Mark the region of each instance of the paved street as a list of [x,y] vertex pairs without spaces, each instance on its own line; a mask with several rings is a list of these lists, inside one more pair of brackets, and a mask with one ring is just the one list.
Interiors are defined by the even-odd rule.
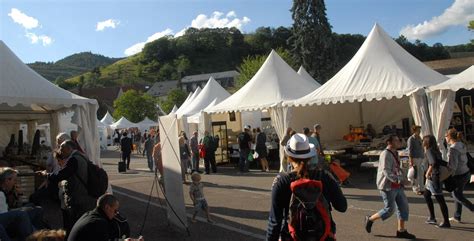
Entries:
[[[160,190],[159,199],[155,188],[153,192],[153,196],[144,227],[142,225],[150,192],[154,178],[153,173],[147,171],[145,158],[140,155],[132,155],[131,171],[126,174],[118,174],[117,169],[117,163],[119,159],[119,153],[115,151],[107,151],[102,153],[102,161],[108,173],[114,192],[119,198],[121,202],[121,213],[128,217],[133,236],[137,236],[143,228],[142,235],[148,240],[264,240],[270,202],[271,183],[277,172],[267,173],[254,170],[244,175],[237,175],[237,171],[232,166],[218,167],[218,174],[204,175],[202,180],[205,186],[205,195],[208,201],[215,224],[209,224],[201,212],[197,223],[191,223],[192,204],[188,194],[189,186],[184,183],[185,200],[188,217],[187,224],[190,236],[168,225],[164,207],[165,201]],[[373,227],[372,234],[367,234],[363,227],[363,220],[365,215],[373,213],[384,205],[374,183],[368,183],[369,172],[363,170],[353,174],[354,188],[344,188],[343,191],[348,200],[349,208],[346,213],[333,212],[333,216],[337,224],[337,240],[390,240],[395,238],[396,222],[395,216],[385,222],[376,222]],[[463,208],[463,224],[452,223],[452,229],[440,229],[424,223],[428,214],[427,208],[422,196],[418,196],[407,190],[410,207],[410,220],[407,225],[408,230],[416,235],[419,240],[474,240],[474,214]],[[449,209],[451,216],[454,210],[453,199],[446,194]],[[470,200],[474,201],[473,184],[465,194]],[[435,200],[435,209],[438,221],[441,221],[441,213]]]

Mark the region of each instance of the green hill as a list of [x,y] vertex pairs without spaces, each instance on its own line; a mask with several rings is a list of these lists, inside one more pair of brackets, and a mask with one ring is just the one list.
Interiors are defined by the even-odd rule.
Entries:
[[76,76],[92,70],[97,67],[109,65],[120,59],[118,58],[111,58],[89,52],[84,52],[75,54],[69,56],[56,62],[36,62],[27,65],[47,79],[53,82],[58,80],[62,80]]

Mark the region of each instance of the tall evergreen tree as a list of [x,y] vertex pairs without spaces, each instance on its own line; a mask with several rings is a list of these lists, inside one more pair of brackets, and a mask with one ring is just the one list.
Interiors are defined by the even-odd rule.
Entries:
[[326,16],[326,10],[324,0],[294,0],[292,9],[290,10],[294,21],[292,30],[293,32],[292,45],[292,53],[296,61],[303,65],[308,72],[316,79],[322,82],[326,81],[334,75],[337,62],[337,58],[335,48],[335,42],[333,38],[331,27]]

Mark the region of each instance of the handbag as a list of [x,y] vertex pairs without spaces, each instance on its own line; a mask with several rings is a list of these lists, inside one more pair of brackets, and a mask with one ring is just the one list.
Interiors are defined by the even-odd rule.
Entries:
[[247,157],[247,159],[249,162],[253,162],[254,160],[253,155],[250,151]]
[[451,169],[446,166],[441,165],[439,168],[439,178],[440,182],[443,182],[451,176],[452,176],[452,172]]
[[256,150],[253,154],[253,159],[258,159],[259,155],[257,151]]
[[449,192],[451,192],[455,190],[457,185],[456,186],[456,181],[454,177],[451,175],[443,181],[444,185],[444,189]]

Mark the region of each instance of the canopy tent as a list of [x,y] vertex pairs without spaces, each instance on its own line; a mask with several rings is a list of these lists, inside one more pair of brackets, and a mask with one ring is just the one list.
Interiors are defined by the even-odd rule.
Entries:
[[235,93],[225,100],[215,106],[208,111],[210,113],[219,113],[235,111],[250,111],[267,109],[276,106],[284,101],[296,99],[309,93],[318,87],[318,83],[306,79],[297,74],[273,49],[263,64],[254,76],[241,88]]
[[231,95],[211,76],[208,81],[204,87],[195,98],[193,98],[191,102],[183,109],[177,114],[178,118],[182,118],[184,116],[190,116],[199,112],[206,108],[209,104],[215,100],[218,104],[219,103],[224,100]]
[[[71,111],[75,112],[71,121],[79,127],[79,137],[84,143],[84,149],[89,158],[100,166],[99,134],[97,128],[97,117],[96,113],[98,105],[96,100],[86,98],[76,95],[53,84],[38,74],[26,65],[0,40],[0,123],[2,126],[3,133],[13,130],[20,123],[24,122],[28,123],[28,140],[32,140],[36,128],[36,124],[49,122],[51,139],[54,140],[56,135],[61,131],[58,124],[59,120],[59,114]],[[3,145],[4,134],[0,135],[0,145]]]
[[200,116],[204,113],[201,113],[207,110],[208,110],[217,104],[217,99],[214,99],[208,106],[201,111],[191,116],[187,117],[187,122],[190,123],[199,124],[200,122]]
[[[173,114],[176,113],[176,112],[178,109],[176,105],[175,104],[169,114]],[[191,93],[190,93],[187,98],[189,98],[191,95]]]
[[316,82],[318,86],[318,89],[321,85],[322,84],[318,84],[320,83],[314,79],[306,70],[303,66],[300,66],[299,70],[297,72],[299,75],[307,79],[308,80]]
[[[432,120],[433,135],[437,138],[440,147],[444,148],[443,142],[446,131],[449,126],[450,121],[453,114],[453,110],[455,103],[456,90],[457,91],[462,88],[465,89],[474,89],[474,65],[452,78],[439,84],[428,88],[428,95],[430,111],[430,115]],[[462,108],[466,108],[464,105]]]
[[199,88],[198,86],[195,91],[191,94],[191,92],[188,96],[188,97],[178,109],[178,110],[174,113],[178,115],[182,113],[190,103],[192,103],[195,98],[197,97],[201,90],[200,86]]
[[138,128],[139,126],[139,124],[131,122],[124,117],[121,117],[118,121],[110,125],[111,128],[116,129],[126,129],[136,127]]
[[106,125],[110,125],[114,123],[114,120],[111,114],[107,111],[107,112],[104,116],[100,121],[102,123]]
[[[333,77],[315,91],[297,100],[285,102],[283,106],[304,106],[319,105],[312,108],[295,108],[293,112],[292,127],[311,126],[316,122],[330,127],[323,133],[323,137],[327,140],[334,140],[341,139],[343,135],[347,133],[349,124],[365,125],[369,120],[376,130],[381,130],[384,125],[400,124],[402,119],[413,116],[416,124],[421,125],[423,134],[431,132],[428,108],[424,88],[445,81],[446,77],[431,69],[404,50],[376,23],[364,43],[352,59]],[[314,122],[309,124],[308,120]]]
[[[284,126],[282,123],[286,121],[285,116],[278,113],[274,107],[280,105],[283,101],[292,100],[304,96],[319,87],[317,82],[307,79],[296,73],[273,49],[258,71],[246,84],[230,97],[205,112],[211,113],[219,113],[235,111],[253,111],[266,109],[270,109],[272,122],[276,132],[281,140],[285,132]],[[283,157],[282,149],[280,147],[280,156]]]
[[142,131],[142,129],[148,130],[151,127],[155,127],[159,125],[159,123],[151,120],[147,117],[145,117],[145,119],[138,123],[137,123],[139,127]]

